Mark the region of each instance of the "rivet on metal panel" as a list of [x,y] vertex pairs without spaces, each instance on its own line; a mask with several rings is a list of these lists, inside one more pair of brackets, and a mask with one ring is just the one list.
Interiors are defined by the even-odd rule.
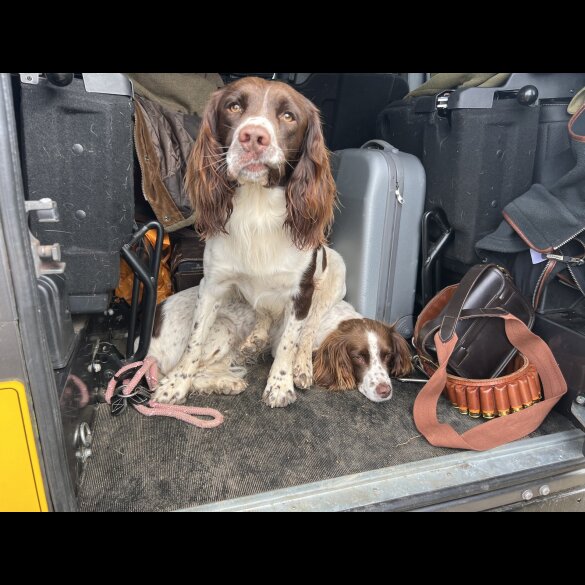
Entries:
[[526,501],[531,500],[534,496],[532,490],[528,489],[522,492],[522,499]]
[[542,496],[546,496],[550,494],[550,488],[549,486],[545,484],[539,488],[539,494]]

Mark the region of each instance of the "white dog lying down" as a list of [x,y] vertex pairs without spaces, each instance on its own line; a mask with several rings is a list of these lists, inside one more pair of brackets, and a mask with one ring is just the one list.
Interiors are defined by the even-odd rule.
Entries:
[[[348,302],[340,301],[323,316],[314,340],[313,349],[314,381],[316,385],[333,390],[357,389],[370,400],[377,402],[388,400],[392,395],[391,377],[406,376],[412,369],[408,344],[390,325],[362,317]],[[250,352],[244,352],[240,349],[254,328],[257,315],[253,308],[234,291],[224,302],[203,348],[202,358],[197,375],[192,378],[191,391],[197,393],[238,394],[246,389],[244,362],[250,359]],[[158,306],[149,354],[157,360],[161,374],[167,375],[178,363],[187,347],[191,333],[198,296],[198,286],[173,295]],[[284,324],[281,319],[270,328],[269,337],[273,354],[281,338]],[[155,392],[153,399],[165,402],[179,402],[169,398],[166,387]]]

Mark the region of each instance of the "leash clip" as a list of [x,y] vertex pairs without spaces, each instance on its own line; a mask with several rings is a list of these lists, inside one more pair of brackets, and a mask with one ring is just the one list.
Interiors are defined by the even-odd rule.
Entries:
[[128,402],[134,405],[139,405],[146,404],[150,399],[150,393],[148,389],[141,385],[136,386],[133,391],[127,394],[123,394],[127,387],[127,384],[121,384],[115,388],[111,403],[111,414],[114,416],[118,416],[122,414],[127,410]]

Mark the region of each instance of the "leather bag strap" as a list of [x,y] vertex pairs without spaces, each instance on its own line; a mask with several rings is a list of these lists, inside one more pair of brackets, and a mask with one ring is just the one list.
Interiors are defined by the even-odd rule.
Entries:
[[501,309],[475,310],[473,315],[466,312],[465,318],[501,318],[505,320],[505,331],[509,340],[536,368],[542,383],[544,399],[522,411],[481,424],[459,435],[449,424],[439,422],[437,416],[437,403],[447,381],[447,364],[458,340],[454,330],[461,310],[454,322],[452,335],[447,341],[443,341],[439,331],[435,336],[439,367],[417,396],[413,411],[415,424],[420,433],[432,444],[436,446],[483,451],[521,438],[536,430],[553,407],[567,391],[566,382],[551,351],[544,341],[529,330],[525,324],[513,315]]

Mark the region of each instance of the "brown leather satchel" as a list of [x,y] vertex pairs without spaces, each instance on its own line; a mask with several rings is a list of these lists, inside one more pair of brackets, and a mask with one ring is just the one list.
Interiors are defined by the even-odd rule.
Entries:
[[[459,284],[443,290],[425,307],[416,324],[414,343],[429,373],[437,369],[417,397],[414,406],[414,418],[417,428],[430,443],[437,446],[479,450],[489,449],[520,438],[534,431],[567,389],[565,380],[548,346],[529,330],[533,316],[507,274],[494,265],[479,265],[472,268]],[[444,390],[460,411],[489,412],[493,417],[498,410],[501,417],[474,428],[460,435],[448,424],[439,423],[436,413],[437,401]],[[464,366],[463,372],[489,371],[495,374],[487,376],[467,375],[458,378],[448,374],[447,367],[456,351],[456,367]],[[539,398],[540,386],[534,372],[534,367],[540,377],[545,400],[535,403]],[[479,369],[474,371],[469,356],[476,356],[481,363]],[[477,326],[476,322],[499,324],[500,327]],[[511,306],[523,319],[508,311]],[[433,347],[437,353],[436,364],[433,359]],[[503,417],[511,408],[513,415]],[[505,375],[498,378],[493,378],[504,371]],[[429,341],[434,331],[432,346]],[[511,361],[516,354],[516,363]],[[519,410],[529,406],[529,410]]]
[[504,323],[498,319],[479,319],[474,316],[476,311],[497,308],[504,309],[515,316],[531,328],[534,321],[534,311],[530,303],[517,288],[508,272],[494,264],[475,265],[468,271],[459,285],[445,289],[445,293],[437,295],[424,309],[426,317],[424,324],[415,331],[415,345],[419,350],[421,357],[437,363],[434,335],[441,329],[448,334],[454,328],[459,340],[454,349],[447,368],[450,373],[465,378],[496,378],[516,354],[517,350],[507,340],[504,330]]

